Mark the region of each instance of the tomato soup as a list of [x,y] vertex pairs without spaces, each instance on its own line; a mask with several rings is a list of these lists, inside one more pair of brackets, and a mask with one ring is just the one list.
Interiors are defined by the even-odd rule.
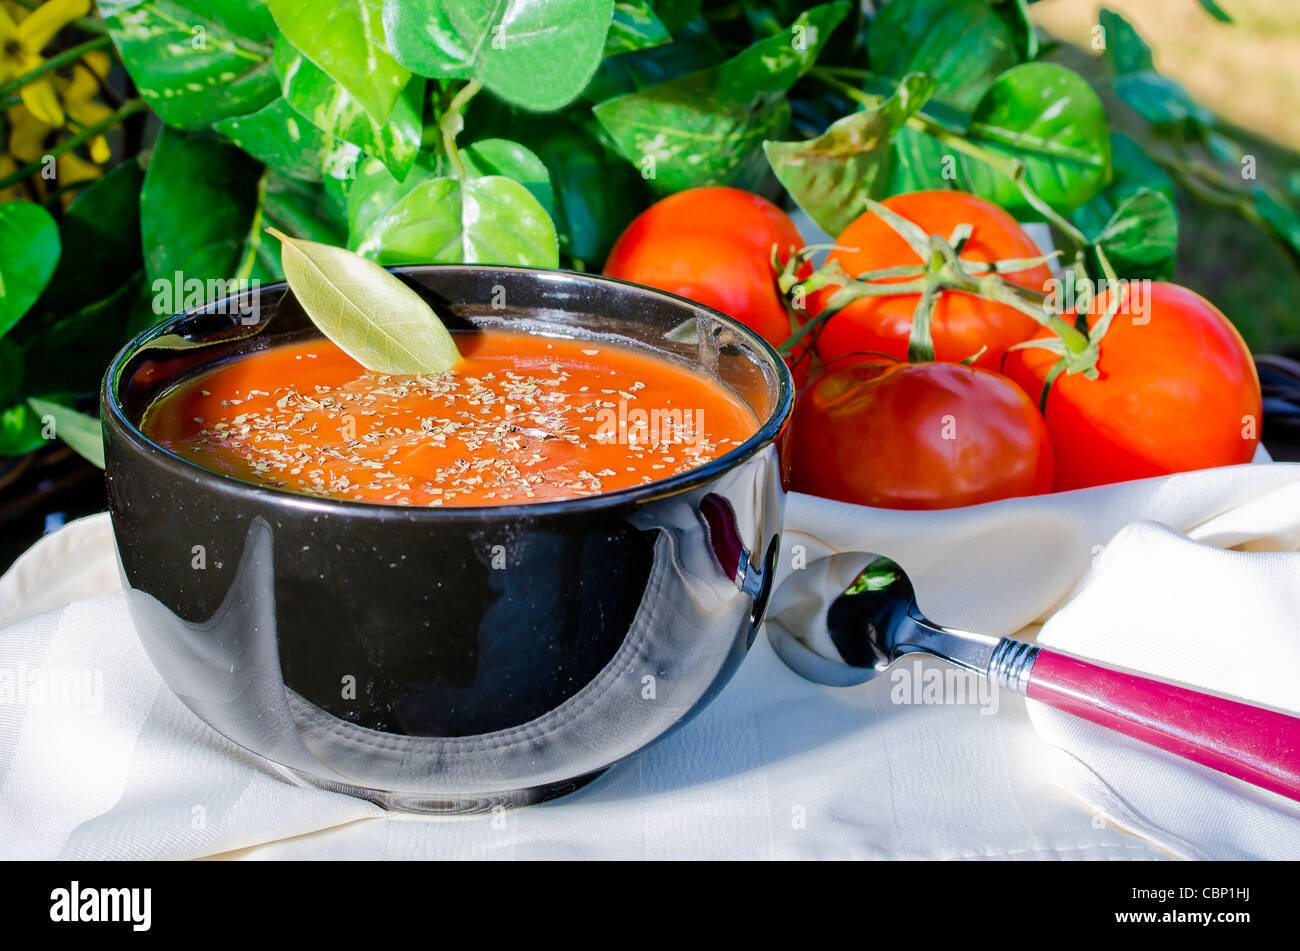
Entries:
[[699,373],[647,353],[601,341],[550,338],[521,332],[492,329],[455,336],[464,360],[453,370],[437,376],[400,376],[369,373],[327,339],[281,345],[241,357],[183,382],[151,406],[141,428],[157,444],[208,469],[267,486],[328,498],[398,505],[447,506],[510,504],[566,499],[634,487],[692,469],[735,448],[757,432],[755,415],[726,389]]

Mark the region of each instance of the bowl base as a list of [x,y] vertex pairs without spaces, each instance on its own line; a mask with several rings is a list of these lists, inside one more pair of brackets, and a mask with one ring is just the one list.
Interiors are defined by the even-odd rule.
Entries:
[[606,772],[609,767],[575,778],[524,789],[486,793],[436,795],[387,791],[317,778],[289,767],[277,767],[294,781],[310,787],[348,795],[371,802],[392,813],[426,816],[471,816],[495,813],[549,801],[579,790]]

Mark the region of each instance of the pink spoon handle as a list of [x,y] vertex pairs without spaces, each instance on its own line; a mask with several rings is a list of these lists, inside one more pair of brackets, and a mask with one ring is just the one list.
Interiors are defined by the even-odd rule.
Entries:
[[1300,718],[1092,664],[1040,648],[1034,660],[1026,687],[1026,696],[1295,800],[1300,800]]

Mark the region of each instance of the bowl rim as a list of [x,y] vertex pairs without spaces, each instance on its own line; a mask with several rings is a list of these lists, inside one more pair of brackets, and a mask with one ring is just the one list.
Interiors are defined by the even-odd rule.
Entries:
[[[705,313],[744,338],[770,361],[777,374],[777,390],[773,408],[748,440],[713,460],[678,474],[638,486],[560,500],[492,505],[456,506],[417,506],[322,497],[250,482],[202,466],[153,442],[127,415],[117,392],[124,367],[144,346],[184,321],[215,310],[249,293],[248,289],[165,318],[138,333],[120,349],[108,366],[100,388],[102,427],[113,426],[133,447],[188,481],[212,482],[220,489],[261,499],[274,506],[287,506],[321,514],[332,512],[350,517],[451,519],[476,520],[498,517],[536,518],[554,514],[569,514],[639,503],[684,492],[713,481],[776,441],[793,413],[794,381],[786,361],[766,339],[733,317],[685,297],[645,285],[606,276],[563,269],[481,264],[429,264],[385,267],[394,274],[446,271],[505,273],[543,279],[545,275],[563,277],[566,281],[628,288],[642,296],[662,298],[689,311]],[[258,285],[259,295],[288,290],[287,281]]]

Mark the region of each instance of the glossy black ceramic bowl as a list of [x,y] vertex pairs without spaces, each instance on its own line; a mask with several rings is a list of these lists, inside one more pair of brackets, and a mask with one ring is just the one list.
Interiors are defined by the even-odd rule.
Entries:
[[702,707],[728,680],[754,638],[773,580],[784,502],[777,450],[793,404],[790,374],[774,350],[738,322],[682,298],[610,279],[566,272],[470,265],[396,269],[455,328],[502,325],[537,333],[619,342],[674,360],[718,380],[752,408],[760,428],[748,442],[703,467],[641,487],[566,501],[493,507],[427,508],[328,500],[250,484],[202,468],[152,443],[139,429],[146,408],[181,381],[230,358],[318,333],[280,283],[167,320],[131,342],[111,364],[102,391],[109,505],[133,618],[150,657],[171,689],[206,722],[233,741],[313,784],[359,795],[395,809],[459,812],[532,802],[568,791],[674,728]]

